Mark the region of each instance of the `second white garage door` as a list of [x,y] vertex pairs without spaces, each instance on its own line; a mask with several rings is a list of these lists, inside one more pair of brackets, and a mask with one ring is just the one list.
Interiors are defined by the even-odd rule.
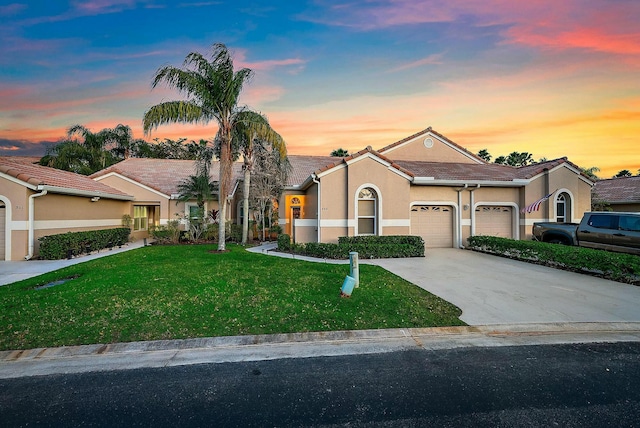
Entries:
[[475,235],[482,235],[509,238],[513,238],[513,229],[512,220],[513,208],[509,206],[478,206],[475,211],[475,220],[476,222]]
[[411,209],[411,234],[421,236],[425,241],[426,248],[449,248],[453,247],[453,210],[451,206],[428,205],[423,206],[413,206]]

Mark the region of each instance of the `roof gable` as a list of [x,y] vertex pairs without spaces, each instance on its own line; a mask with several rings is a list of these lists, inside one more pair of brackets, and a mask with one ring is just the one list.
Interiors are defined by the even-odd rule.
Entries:
[[405,160],[433,162],[484,164],[487,162],[465,149],[429,127],[424,130],[382,148],[378,152],[393,160]]

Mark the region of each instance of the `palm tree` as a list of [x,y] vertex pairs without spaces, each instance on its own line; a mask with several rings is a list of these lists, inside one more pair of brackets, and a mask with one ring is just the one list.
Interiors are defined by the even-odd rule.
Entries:
[[337,148],[339,149],[334,149],[330,154],[330,156],[339,157],[348,157],[349,155],[348,151],[347,150],[342,148]]
[[614,178],[623,178],[632,176],[632,174],[629,170],[625,169],[621,170],[617,173],[617,174],[612,177]]
[[[114,128],[106,128],[96,133],[82,125],[74,125],[67,130],[67,139],[60,142],[47,151],[46,155],[40,160],[40,164],[81,174],[88,175],[105,168],[119,161],[118,152],[119,146],[128,147],[132,142],[131,129],[127,126],[119,124]],[[81,142],[77,137],[82,138]]]
[[232,140],[232,133],[238,114],[247,109],[238,106],[239,96],[244,85],[253,75],[252,70],[245,68],[235,71],[230,53],[224,44],[215,44],[212,48],[212,53],[210,62],[201,53],[192,52],[187,55],[181,68],[170,66],[161,67],[155,74],[152,84],[153,88],[163,82],[187,96],[186,100],[164,102],[154,106],[145,112],[143,120],[143,128],[146,135],[161,124],[174,123],[198,123],[207,124],[213,120],[218,123],[218,140],[220,144],[219,162],[220,166],[219,196],[221,227],[219,226],[218,251],[226,250],[224,222],[226,218],[228,199],[231,184],[233,159]]
[[490,162],[492,156],[488,151],[486,148],[485,149],[481,149],[476,155],[487,162]]
[[596,166],[591,166],[593,167],[585,168],[580,168],[582,172],[590,178],[594,180],[598,180],[599,178],[596,173],[600,171],[600,170],[601,169]]
[[249,205],[250,181],[254,163],[254,143],[268,144],[283,160],[287,155],[285,143],[281,136],[275,131],[271,127],[266,117],[259,113],[247,110],[238,114],[233,131],[233,146],[234,152],[238,151],[242,154],[243,160],[243,223],[242,245],[246,245],[248,239]]

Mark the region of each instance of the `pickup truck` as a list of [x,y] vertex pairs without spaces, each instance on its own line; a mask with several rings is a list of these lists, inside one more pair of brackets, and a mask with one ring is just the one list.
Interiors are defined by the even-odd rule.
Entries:
[[552,243],[558,243],[566,245],[574,245],[611,251],[630,253],[640,255],[640,213],[622,212],[586,212],[579,224],[573,223],[538,222],[533,225],[532,233],[535,240]]

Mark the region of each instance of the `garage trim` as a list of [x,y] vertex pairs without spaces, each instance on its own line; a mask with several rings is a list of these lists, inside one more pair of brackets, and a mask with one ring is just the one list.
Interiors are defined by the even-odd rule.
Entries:
[[514,240],[520,240],[520,230],[519,226],[520,222],[519,213],[519,208],[518,204],[511,202],[476,202],[471,211],[471,237],[476,235],[476,217],[475,213],[477,208],[480,206],[507,206],[512,207],[512,235]]

